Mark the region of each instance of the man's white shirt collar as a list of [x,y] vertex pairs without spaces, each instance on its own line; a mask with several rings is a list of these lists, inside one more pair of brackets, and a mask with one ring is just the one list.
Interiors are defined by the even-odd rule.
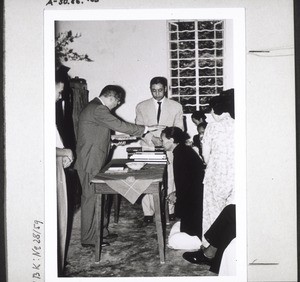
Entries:
[[97,98],[99,99],[104,106],[106,106],[103,100],[98,96]]
[[156,105],[159,105],[156,103],[161,102],[163,104],[166,98],[165,99],[165,95],[160,101],[155,100],[157,99],[152,98]]

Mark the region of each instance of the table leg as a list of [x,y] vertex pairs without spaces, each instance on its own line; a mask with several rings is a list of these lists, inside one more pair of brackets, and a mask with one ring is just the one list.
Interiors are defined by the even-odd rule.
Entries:
[[114,196],[114,200],[113,198],[114,206],[114,222],[117,223],[118,223],[119,217],[119,211],[120,203],[120,199],[118,194],[117,194],[115,195]]
[[169,204],[167,200],[168,193],[167,188],[167,186],[163,187],[162,191],[161,189],[162,195],[162,199],[161,204],[164,209],[164,213],[166,225],[170,225],[169,216]]
[[160,201],[159,190],[159,188],[157,193],[153,193],[154,204],[155,212],[155,220],[157,232],[158,243],[160,259],[160,263],[163,264],[165,263],[164,246],[164,242],[162,225],[161,214]]
[[101,250],[102,232],[103,227],[102,212],[102,194],[97,194],[96,197],[95,209],[96,223],[96,233],[95,252],[95,263],[98,264],[100,263]]

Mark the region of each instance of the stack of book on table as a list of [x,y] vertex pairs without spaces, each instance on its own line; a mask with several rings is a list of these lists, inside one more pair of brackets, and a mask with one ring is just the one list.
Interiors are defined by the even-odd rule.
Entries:
[[127,134],[118,134],[114,135],[111,135],[111,139],[113,143],[122,142],[130,143],[131,142],[137,141],[138,137],[134,136],[131,136]]
[[162,164],[167,163],[167,159],[166,154],[163,148],[161,147],[157,147],[156,146],[154,150],[145,150],[144,151],[142,147],[128,147],[126,150],[128,154],[128,159],[139,162],[144,162],[154,164]]

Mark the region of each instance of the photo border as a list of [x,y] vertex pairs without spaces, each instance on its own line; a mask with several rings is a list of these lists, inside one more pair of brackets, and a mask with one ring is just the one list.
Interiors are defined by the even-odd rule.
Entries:
[[[237,210],[236,214],[237,220],[237,275],[234,277],[219,277],[213,276],[209,277],[142,277],[143,280],[151,280],[161,279],[165,281],[182,280],[187,281],[187,278],[191,281],[193,280],[210,281],[234,281],[238,282],[247,281],[247,256],[246,223],[246,117],[245,70],[246,66],[245,53],[245,8],[208,8],[200,9],[113,9],[91,10],[48,10],[44,11],[44,129],[45,189],[45,280],[57,282],[61,279],[76,281],[82,281],[90,278],[84,277],[78,278],[74,277],[66,278],[57,278],[57,238],[55,230],[57,225],[56,198],[56,184],[55,169],[56,165],[55,158],[55,110],[54,103],[55,83],[54,75],[55,65],[54,55],[55,39],[55,21],[80,21],[133,20],[151,20],[228,19],[233,20],[233,60],[235,99],[235,164],[236,180],[235,178]],[[141,281],[140,277],[109,278],[105,277],[101,277],[101,281],[109,281],[130,280]]]

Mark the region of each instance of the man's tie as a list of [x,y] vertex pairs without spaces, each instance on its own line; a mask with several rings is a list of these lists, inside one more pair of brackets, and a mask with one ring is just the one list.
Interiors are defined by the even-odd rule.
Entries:
[[157,102],[158,104],[157,119],[157,124],[159,124],[159,122],[161,111],[161,103],[163,102]]

